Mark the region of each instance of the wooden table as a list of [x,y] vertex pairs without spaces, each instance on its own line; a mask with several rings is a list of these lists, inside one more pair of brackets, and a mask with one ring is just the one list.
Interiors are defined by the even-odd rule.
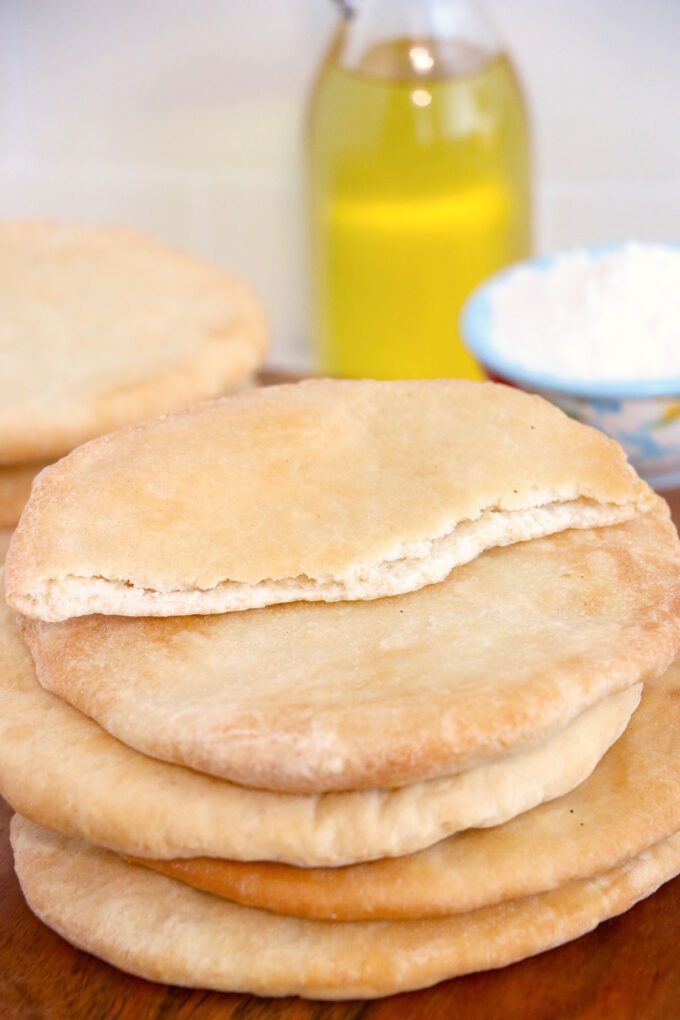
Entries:
[[[680,877],[662,887],[655,895],[575,942],[498,971],[486,972],[446,982],[427,990],[374,1001],[325,1004],[294,999],[265,1000],[243,995],[226,995],[168,987],[131,977],[72,947],[39,922],[26,907],[14,874],[7,832],[11,809],[0,799],[0,1020],[203,1020],[394,1020],[628,1020],[680,1020]],[[680,490],[667,495],[676,522],[680,523]]]

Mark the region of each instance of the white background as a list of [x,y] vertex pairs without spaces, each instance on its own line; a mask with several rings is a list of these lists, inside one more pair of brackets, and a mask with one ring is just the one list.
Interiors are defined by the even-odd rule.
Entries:
[[[337,17],[330,0],[0,0],[0,215],[46,215],[132,222],[243,273],[257,285],[269,308],[276,332],[272,360],[279,365],[303,365],[307,356],[303,245],[299,173],[301,113],[305,94]],[[548,249],[582,242],[630,237],[680,239],[680,0],[487,0],[485,7],[507,41],[522,78],[533,118],[536,173],[537,248]]]

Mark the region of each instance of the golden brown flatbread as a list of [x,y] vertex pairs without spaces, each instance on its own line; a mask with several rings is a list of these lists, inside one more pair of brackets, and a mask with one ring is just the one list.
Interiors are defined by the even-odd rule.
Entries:
[[123,861],[114,854],[48,831],[16,815],[10,827],[17,874],[30,909],[71,943],[130,973],[172,984],[273,996],[294,995],[324,999],[371,998],[423,987],[460,974],[503,966],[573,939],[633,905],[680,871],[680,837],[676,834],[609,872],[546,893],[463,914],[433,920],[341,922],[300,920],[240,906]]
[[220,394],[250,377],[263,361],[267,330],[262,308],[244,282],[197,258],[171,248],[131,228],[44,221],[0,222],[0,428],[0,461],[3,465],[56,459],[84,441],[122,426]]
[[0,791],[16,810],[42,824],[110,848],[150,856],[194,856],[198,853],[291,862],[308,866],[342,864],[420,849],[461,828],[499,823],[543,801],[564,794],[588,776],[609,745],[621,734],[639,700],[638,686],[609,697],[581,715],[549,741],[529,751],[459,775],[402,788],[319,795],[289,795],[249,789],[147,757],[123,745],[82,714],[38,686],[31,657],[19,635],[10,609],[0,607]]
[[412,591],[445,578],[453,567],[474,559],[482,550],[573,528],[589,528],[625,521],[653,506],[654,495],[629,466],[620,447],[600,433],[575,422],[544,400],[506,387],[455,380],[393,382],[316,380],[255,390],[125,430],[86,445],[41,476],[7,557],[7,599],[20,613],[49,621],[99,613],[138,617],[220,613],[284,602],[371,599]]
[[446,581],[403,596],[363,602],[304,603],[212,616],[138,619],[96,616],[49,624],[23,618],[22,631],[32,653],[40,683],[96,720],[119,740],[149,755],[251,787],[301,793],[393,787],[466,771],[545,741],[581,712],[611,694],[662,673],[674,658],[680,641],[680,546],[665,504],[659,499],[654,510],[623,525],[573,531],[490,551],[452,572]]
[[224,861],[214,859],[137,861],[196,887],[251,906],[309,918],[349,920],[430,917],[463,912],[555,888],[614,867],[676,831],[680,825],[680,663],[675,663],[664,676],[645,685],[642,701],[622,737],[612,747],[588,779],[570,793],[491,829],[469,829],[415,854],[346,867],[315,869],[272,863]]

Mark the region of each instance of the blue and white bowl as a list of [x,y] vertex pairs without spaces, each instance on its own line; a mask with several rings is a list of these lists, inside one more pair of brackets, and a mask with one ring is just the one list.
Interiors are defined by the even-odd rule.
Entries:
[[[495,350],[491,318],[491,296],[494,289],[520,266],[541,269],[549,269],[557,256],[549,255],[516,265],[496,275],[475,290],[464,306],[461,317],[461,329],[466,346],[481,364],[489,378],[541,395],[561,408],[574,419],[599,429],[620,443],[639,474],[655,488],[666,489],[680,486],[680,377],[639,381],[594,381],[572,380],[535,371]],[[585,249],[595,256],[613,249],[613,244]]]

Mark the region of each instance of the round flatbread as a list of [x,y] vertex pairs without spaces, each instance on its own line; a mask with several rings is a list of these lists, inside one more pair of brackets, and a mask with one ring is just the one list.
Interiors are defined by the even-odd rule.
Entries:
[[247,859],[280,860],[308,866],[337,865],[413,851],[470,825],[496,825],[546,799],[562,795],[586,778],[611,743],[619,737],[640,697],[636,686],[607,699],[582,714],[548,742],[529,751],[459,775],[403,788],[319,795],[289,795],[252,790],[146,757],[120,743],[88,718],[38,686],[30,655],[19,635],[10,609],[0,607],[0,791],[16,810],[42,824],[110,848],[150,857],[207,854]]
[[42,469],[47,466],[45,462],[11,465],[0,465],[0,529],[13,529],[18,522],[23,508],[29,497],[33,480]]
[[680,641],[680,546],[665,503],[659,499],[652,511],[625,524],[598,529],[578,530],[490,551],[452,572],[446,581],[403,596],[363,602],[297,604],[213,616],[140,619],[95,616],[51,624],[25,619],[20,622],[42,685],[93,718],[118,739],[148,755],[252,787],[306,793],[398,786],[468,770],[547,740],[573,718],[608,695],[662,673],[674,658]]
[[415,854],[346,867],[313,870],[273,863],[256,864],[209,859],[139,862],[202,889],[248,905],[302,917],[353,920],[376,918],[430,917],[468,911],[511,899],[542,892],[614,867],[680,828],[680,665],[675,663],[663,677],[646,684],[641,703],[620,740],[611,748],[589,778],[570,793],[491,829],[470,829]]
[[109,852],[57,834],[15,816],[11,828],[17,875],[31,910],[71,943],[128,972],[172,984],[273,996],[292,995],[329,999],[370,998],[423,987],[460,974],[503,966],[573,939],[633,905],[680,871],[680,836],[675,835],[614,870],[543,894],[444,919],[413,921],[338,922],[308,921],[275,915],[230,903],[124,861]]
[[444,579],[453,567],[469,561],[486,549],[565,530],[615,524],[651,507],[655,497],[627,463],[622,449],[599,432],[579,424],[540,398],[507,387],[456,380],[390,382],[317,380],[253,391],[124,430],[82,448],[40,477],[7,559],[7,598],[23,614],[52,622],[95,612],[137,617],[221,613],[284,602],[372,599],[408,592]]
[[84,441],[119,427],[217,395],[248,378],[263,361],[267,329],[260,305],[248,287],[238,279],[197,258],[171,248],[129,227],[29,221],[0,223],[0,416],[0,464],[56,459]]

